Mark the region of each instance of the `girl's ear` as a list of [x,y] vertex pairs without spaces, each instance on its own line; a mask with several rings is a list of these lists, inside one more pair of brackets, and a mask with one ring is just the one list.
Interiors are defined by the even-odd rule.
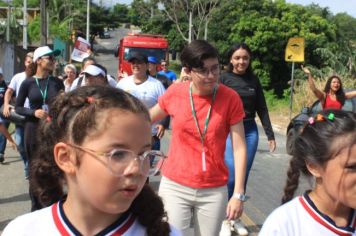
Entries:
[[54,147],[54,158],[57,165],[64,173],[69,174],[73,174],[75,173],[76,165],[76,159],[75,154],[72,150],[70,146],[62,142],[58,142]]
[[319,165],[313,164],[315,163],[306,162],[306,166],[309,172],[316,178],[320,178],[322,175],[322,169]]

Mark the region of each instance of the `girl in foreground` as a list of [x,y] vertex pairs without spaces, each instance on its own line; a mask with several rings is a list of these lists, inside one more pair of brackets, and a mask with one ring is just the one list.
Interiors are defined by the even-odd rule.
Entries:
[[[356,217],[356,114],[339,110],[330,110],[319,113],[315,118],[310,118],[308,123],[302,132],[297,138],[295,142],[295,152],[290,162],[290,166],[287,175],[288,177],[282,201],[284,205],[278,208],[268,217],[263,226],[260,235],[286,235],[290,236],[297,235],[304,235],[308,236],[321,235],[325,236],[338,235],[355,235]],[[315,185],[313,189],[308,191],[302,196],[297,197],[292,200],[293,195],[298,186],[300,173],[315,178]]]
[[30,179],[41,202],[46,208],[18,217],[5,228],[3,235],[24,235],[28,234],[37,235],[120,235],[124,236],[143,235],[180,235],[167,224],[162,202],[150,187],[144,184],[148,175],[154,175],[159,169],[158,163],[164,158],[163,153],[151,150],[150,118],[144,105],[132,96],[122,91],[109,87],[95,86],[85,86],[67,94],[60,94],[51,106],[47,119],[41,122],[39,137],[44,142],[38,150],[37,157],[31,165],[33,175]]

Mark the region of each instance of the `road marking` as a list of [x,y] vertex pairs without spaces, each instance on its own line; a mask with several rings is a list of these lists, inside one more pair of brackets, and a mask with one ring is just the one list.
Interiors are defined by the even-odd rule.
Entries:
[[256,224],[247,214],[243,213],[241,217],[241,219],[245,226],[249,227],[250,226],[256,226]]

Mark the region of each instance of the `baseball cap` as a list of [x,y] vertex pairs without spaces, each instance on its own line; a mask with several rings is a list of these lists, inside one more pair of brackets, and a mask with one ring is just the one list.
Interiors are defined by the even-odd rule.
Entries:
[[158,59],[157,61],[156,57],[150,56],[148,58],[148,62],[151,63],[155,64],[159,64]]
[[131,63],[134,60],[140,61],[141,62],[148,63],[148,59],[146,55],[138,52],[136,52],[132,53],[129,57],[128,61]]
[[58,56],[60,53],[60,51],[58,50],[53,50],[51,49],[47,46],[41,46],[43,47],[38,47],[34,52],[33,61],[36,62],[40,57],[50,55]]
[[88,66],[87,66],[85,70],[81,73],[86,73],[90,75],[95,76],[102,75],[104,78],[106,75],[106,73],[100,68],[94,65],[90,65]]

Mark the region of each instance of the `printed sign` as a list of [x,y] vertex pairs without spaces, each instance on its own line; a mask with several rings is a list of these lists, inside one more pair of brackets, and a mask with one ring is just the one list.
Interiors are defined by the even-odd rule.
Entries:
[[304,38],[299,37],[289,38],[285,53],[285,61],[290,62],[304,62],[304,47],[305,43],[304,42]]
[[90,56],[90,43],[86,40],[84,38],[78,37],[74,45],[73,51],[71,55],[71,59],[80,62],[82,62],[84,58]]

